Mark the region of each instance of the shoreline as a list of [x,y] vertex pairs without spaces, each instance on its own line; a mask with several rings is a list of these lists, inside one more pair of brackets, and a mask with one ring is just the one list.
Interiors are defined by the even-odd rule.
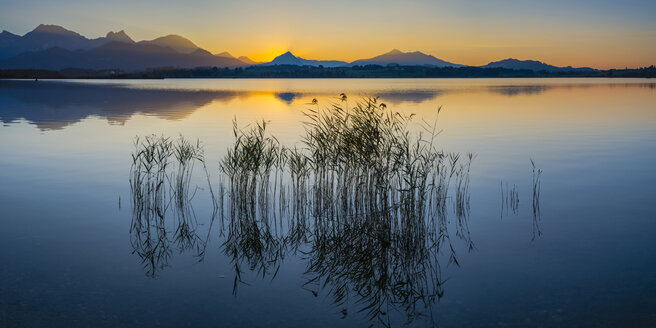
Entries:
[[462,67],[394,66],[370,66],[326,68],[322,67],[306,66],[278,65],[280,66],[253,66],[245,68],[219,68],[215,67],[183,68],[159,68],[135,71],[125,71],[117,69],[80,69],[72,68],[57,70],[33,69],[0,69],[0,79],[152,79],[197,78],[220,79],[376,79],[384,78],[393,79],[399,78],[410,79],[444,78],[448,79],[467,78],[652,78],[656,77],[656,66],[652,66],[633,69],[617,69],[586,71],[536,71],[525,69]]

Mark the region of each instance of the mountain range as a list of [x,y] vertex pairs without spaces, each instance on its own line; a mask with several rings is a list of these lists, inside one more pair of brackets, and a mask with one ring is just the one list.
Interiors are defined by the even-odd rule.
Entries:
[[21,36],[16,35],[6,31],[0,32],[0,68],[13,69],[40,69],[59,70],[67,68],[99,69],[143,70],[158,67],[169,67],[192,68],[201,66],[234,67],[248,66],[249,64],[233,57],[214,55],[199,47],[189,40],[179,35],[169,35],[150,40],[136,42],[123,31],[115,32],[110,32],[104,37],[89,39],[77,33],[56,25],[39,25],[36,29]]
[[[267,63],[258,63],[244,56],[236,57],[227,52],[213,54],[199,47],[191,41],[179,35],[167,35],[151,40],[135,41],[124,31],[110,32],[104,37],[90,39],[60,26],[43,24],[22,36],[5,31],[0,33],[0,69],[36,69],[59,70],[68,68],[91,69],[116,69],[128,71],[137,71],[155,68],[165,68],[226,67],[231,68],[259,65],[264,66],[280,65],[342,67],[374,65],[392,65],[442,67],[462,67],[467,66],[449,62],[421,52],[403,52],[396,49],[375,57],[350,62],[331,60],[314,60],[298,57],[288,51]],[[510,58],[480,66],[484,68],[496,68],[525,69],[537,71],[580,71],[595,70],[590,68],[556,67],[542,62],[529,60],[524,61]]]

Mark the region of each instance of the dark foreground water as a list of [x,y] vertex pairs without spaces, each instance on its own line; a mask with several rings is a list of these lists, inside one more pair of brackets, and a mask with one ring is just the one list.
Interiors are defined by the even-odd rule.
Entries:
[[[460,327],[516,326],[579,327],[656,327],[656,127],[656,83],[647,79],[524,79],[376,80],[180,80],[144,81],[0,81],[0,279],[0,327],[118,327],[125,326],[218,327],[241,326],[314,327],[389,325]],[[277,218],[274,225],[253,222],[258,232],[236,226],[230,212],[215,214],[202,166],[197,165],[191,182],[196,194],[185,209],[194,219],[187,231],[171,205],[150,247],[143,247],[143,231],[135,232],[130,176],[135,137],[154,134],[202,141],[212,190],[220,190],[219,162],[233,141],[232,120],[243,126],[261,119],[269,121],[268,129],[282,144],[300,146],[305,111],[315,97],[322,108],[334,103],[352,106],[363,96],[378,96],[388,107],[433,122],[440,105],[438,146],[450,152],[477,154],[471,165],[468,211],[459,213],[450,198],[444,218],[448,228],[436,234],[448,243],[426,243],[428,259],[390,251],[389,241],[356,237],[346,230],[331,234],[310,223],[302,233],[288,218]],[[534,202],[532,160],[541,171],[537,212]],[[507,202],[514,185],[519,202]],[[337,98],[342,91],[349,96],[346,104]],[[410,236],[423,239],[424,232],[414,232]]]

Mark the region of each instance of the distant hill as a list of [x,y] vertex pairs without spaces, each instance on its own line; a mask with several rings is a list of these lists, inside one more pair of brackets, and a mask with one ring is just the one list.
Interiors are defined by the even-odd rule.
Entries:
[[278,65],[285,65],[308,66],[316,66],[333,67],[348,66],[348,62],[338,61],[312,60],[304,59],[300,57],[297,57],[289,51],[275,58],[271,62],[267,63],[259,64],[263,66]]
[[188,54],[196,51],[199,47],[189,40],[181,36],[172,34],[154,39],[149,41],[141,41],[137,43],[144,44],[153,45],[172,48],[178,52]]
[[228,52],[226,51],[216,54],[215,55],[215,56],[231,58],[236,58]]
[[38,69],[59,70],[67,68],[96,69],[117,69],[129,71],[144,70],[149,68],[168,67],[188,68],[201,67],[235,67],[246,66],[243,62],[233,58],[215,56],[205,50],[199,49],[187,54],[178,52],[171,48],[145,43],[138,43],[134,44],[122,42],[110,42],[99,47],[87,50],[70,50],[57,47],[37,52],[29,52],[7,59],[0,61],[0,68],[7,69]]
[[449,67],[462,67],[462,65],[451,63],[437,58],[431,55],[428,55],[418,51],[412,52],[403,52],[395,49],[387,53],[367,59],[356,60],[350,64],[353,65],[384,65],[395,64],[407,66],[421,65],[422,66]]
[[524,69],[536,71],[547,71],[551,72],[566,71],[575,71],[579,72],[584,71],[595,71],[595,69],[587,67],[574,68],[570,66],[564,67],[559,67],[547,64],[539,61],[529,60],[520,60],[512,58],[506,59],[490,63],[480,67],[485,68],[497,68],[518,69],[516,70]]
[[261,63],[252,60],[248,57],[244,56],[241,56],[237,58],[237,59],[247,64],[252,65],[256,65]]
[[246,66],[257,65],[261,63],[252,60],[246,56],[235,57],[231,54],[229,52],[225,51],[214,55],[216,56],[230,58],[236,59],[240,61],[246,65]]

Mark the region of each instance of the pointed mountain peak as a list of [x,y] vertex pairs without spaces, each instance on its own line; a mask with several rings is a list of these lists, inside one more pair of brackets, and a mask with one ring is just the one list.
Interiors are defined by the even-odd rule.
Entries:
[[111,31],[107,33],[106,38],[106,39],[114,41],[126,42],[130,43],[134,43],[134,40],[129,37],[125,32],[124,30],[120,30],[119,32],[113,32]]
[[403,52],[401,52],[401,51],[397,49],[394,49],[386,53],[386,55],[396,55],[403,54]]
[[274,61],[285,60],[298,60],[299,58],[300,57],[296,57],[291,51],[288,51],[274,58]]
[[287,51],[287,52],[276,57],[270,62],[270,64],[277,65],[303,65],[305,61],[301,58],[297,57],[294,55],[289,51]]

